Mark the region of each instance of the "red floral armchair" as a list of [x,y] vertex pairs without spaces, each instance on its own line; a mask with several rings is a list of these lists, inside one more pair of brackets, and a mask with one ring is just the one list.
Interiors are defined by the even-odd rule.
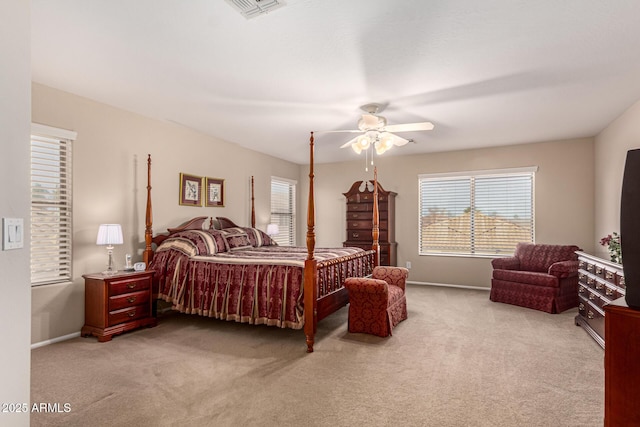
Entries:
[[349,300],[348,331],[354,333],[366,333],[384,337],[392,335],[392,328],[407,317],[407,310],[405,292],[405,285],[408,274],[408,269],[400,267],[389,267],[379,266],[374,268],[371,278],[346,278],[344,285],[349,293]]
[[578,261],[575,251],[580,250],[577,246],[518,243],[513,257],[492,259],[493,272],[490,297],[492,301],[507,303],[552,313],[559,313],[578,305]]

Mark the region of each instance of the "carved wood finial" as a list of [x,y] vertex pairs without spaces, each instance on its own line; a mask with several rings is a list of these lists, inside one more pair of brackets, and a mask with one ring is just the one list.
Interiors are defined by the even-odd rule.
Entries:
[[377,165],[374,168],[374,178],[373,201],[373,219],[372,236],[373,240],[372,249],[376,251],[375,258],[375,266],[380,265],[380,257],[379,234],[379,210],[378,193],[377,170]]
[[254,176],[251,176],[251,227],[255,229],[255,206],[254,187]]
[[148,153],[147,166],[147,198],[146,202],[145,225],[145,249],[143,253],[143,260],[148,267],[150,263],[153,258],[152,243],[152,220],[151,183],[151,155]]

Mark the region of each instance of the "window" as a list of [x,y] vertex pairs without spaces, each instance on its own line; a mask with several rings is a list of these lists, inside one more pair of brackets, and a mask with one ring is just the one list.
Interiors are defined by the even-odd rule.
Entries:
[[463,173],[419,175],[419,255],[435,254],[475,256],[489,256],[513,254],[517,242],[534,242],[534,175],[537,167],[492,171],[479,171]]
[[279,233],[271,238],[280,245],[285,246],[295,246],[296,226],[295,210],[296,202],[296,182],[282,178],[271,177],[271,223],[277,224],[279,228]]
[[71,145],[76,136],[75,132],[68,131],[41,125],[33,124],[31,139],[31,285],[41,285],[71,281],[72,277],[71,267],[72,261],[72,188]]

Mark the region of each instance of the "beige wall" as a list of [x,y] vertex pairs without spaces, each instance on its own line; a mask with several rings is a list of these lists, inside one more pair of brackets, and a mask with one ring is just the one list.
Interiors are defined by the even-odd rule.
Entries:
[[640,148],[640,102],[636,102],[595,138],[595,236],[594,240],[595,250],[594,254],[607,259],[608,255],[606,249],[598,244],[600,238],[612,233],[620,231],[620,202],[622,182],[627,150]]
[[[396,203],[396,240],[398,244],[398,265],[404,266],[408,260],[412,263],[410,281],[452,284],[479,287],[490,287],[491,266],[489,258],[479,258],[418,255],[418,175],[425,173],[451,172],[531,166],[538,166],[535,184],[536,241],[542,243],[575,244],[588,251],[593,251],[594,205],[593,139],[578,139],[572,140],[409,156],[380,157],[377,161],[379,181],[385,189],[397,192]],[[318,246],[340,245],[345,238],[345,202],[342,193],[347,191],[355,180],[373,179],[372,171],[364,173],[364,161],[351,162],[316,165],[316,229]],[[306,212],[307,185],[305,179],[301,178],[301,211]],[[304,242],[305,222],[300,225],[299,241]],[[305,166],[301,172],[301,177],[306,177],[308,170]]]
[[[73,148],[74,207],[73,218],[73,283],[35,287],[32,291],[32,324],[31,341],[35,343],[78,332],[84,323],[84,293],[83,274],[101,271],[106,267],[106,249],[94,245],[98,227],[100,223],[121,223],[123,228],[124,244],[115,248],[114,257],[117,267],[122,268],[126,252],[132,254],[134,261],[140,261],[144,244],[145,208],[147,177],[146,160],[148,152],[152,155],[152,179],[154,232],[160,232],[196,216],[227,216],[242,225],[250,224],[250,176],[255,175],[256,227],[265,229],[270,217],[270,179],[272,175],[292,179],[299,177],[299,166],[228,143],[171,123],[151,119],[38,84],[33,84],[32,122],[77,131],[78,135]],[[180,172],[225,179],[225,207],[214,208],[178,206]]]
[[[30,152],[29,148],[31,93],[30,82],[30,2],[19,0],[0,1],[0,57],[2,61],[0,88],[0,165],[1,196],[0,201],[0,218],[22,218],[24,222],[25,246],[21,249],[0,251],[0,287],[5,302],[0,311],[0,328],[3,348],[0,354],[0,403],[30,403],[30,343],[29,339],[30,321],[29,221],[30,203]],[[0,425],[29,426],[29,413],[6,413],[0,413]]]

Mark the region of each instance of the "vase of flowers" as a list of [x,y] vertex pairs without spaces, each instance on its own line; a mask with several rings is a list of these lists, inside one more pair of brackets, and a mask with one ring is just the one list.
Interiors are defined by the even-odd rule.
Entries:
[[618,264],[622,264],[621,242],[621,238],[619,234],[615,232],[604,237],[600,240],[600,244],[607,247],[610,257],[611,261]]

